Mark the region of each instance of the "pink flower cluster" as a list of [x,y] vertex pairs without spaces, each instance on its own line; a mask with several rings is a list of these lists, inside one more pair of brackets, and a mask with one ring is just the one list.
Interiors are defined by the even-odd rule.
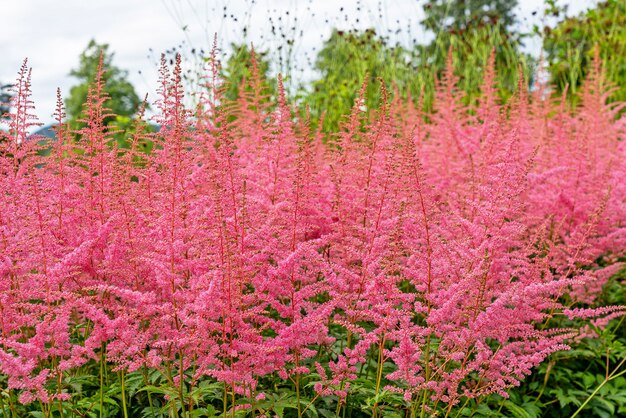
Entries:
[[[604,281],[587,268],[598,256],[621,254],[626,246],[626,159],[624,119],[616,121],[617,109],[607,106],[599,69],[587,81],[581,106],[573,111],[538,87],[530,97],[522,82],[517,96],[505,106],[496,101],[493,67],[486,70],[483,96],[476,106],[463,106],[451,68],[439,84],[436,109],[432,115],[383,91],[380,109],[370,114],[362,111],[362,94],[340,132],[328,139],[311,129],[307,114],[293,115],[280,80],[276,106],[259,96],[261,81],[256,70],[238,102],[224,103],[215,66],[197,109],[185,108],[179,60],[171,71],[162,63],[157,119],[161,131],[151,134],[140,117],[123,148],[108,127],[102,69],[90,90],[78,136],[68,130],[59,93],[57,141],[49,142],[50,156],[37,155],[38,143],[26,137],[35,122],[30,94],[30,71],[25,64],[18,80],[7,132],[0,133],[0,371],[25,402],[67,396],[50,389],[63,373],[92,361],[106,361],[128,372],[144,366],[159,371],[174,385],[196,385],[200,379],[216,379],[240,395],[263,397],[258,379],[274,374],[285,380],[316,373],[318,394],[344,396],[372,357],[379,367],[374,375],[379,387],[403,393],[407,401],[455,404],[461,398],[501,392],[518,382],[551,353],[565,348],[574,331],[546,328],[547,318],[564,312],[590,317],[590,311],[571,309],[561,301],[591,302]],[[141,152],[140,145],[153,142],[152,153]],[[622,312],[614,307],[597,314]]]

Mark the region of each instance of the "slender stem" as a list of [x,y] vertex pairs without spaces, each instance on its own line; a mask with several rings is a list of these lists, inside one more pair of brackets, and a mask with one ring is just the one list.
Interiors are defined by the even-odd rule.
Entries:
[[0,410],[2,410],[2,414],[4,418],[7,418],[7,415],[4,403],[3,396],[3,391],[0,391]]
[[124,418],[128,418],[127,406],[126,401],[125,378],[124,373],[125,372],[121,371],[120,371],[121,390],[122,404],[122,409]]
[[575,412],[571,417],[572,418],[576,417],[580,412],[588,403],[597,393],[608,381],[606,378],[591,394],[585,401]]
[[612,332],[612,334],[616,334],[618,329],[620,329],[620,327],[626,317],[626,316],[622,316]]
[[[156,418],[155,415],[150,391],[147,392],[147,393],[149,405],[152,416],[152,418]],[[144,385],[148,387],[149,382],[147,374],[147,368],[145,364],[144,363],[143,369]]]
[[[470,400],[469,396],[464,403],[459,410],[459,411],[455,416],[455,418],[458,418],[462,412],[463,410]],[[451,407],[450,409],[446,415],[446,418],[451,411]]]
[[[335,414],[335,418],[339,418],[339,414],[341,410],[342,400],[339,398],[338,398],[336,410]],[[343,387],[343,381],[342,384],[340,387],[341,390]]]
[[379,347],[376,376],[376,381],[375,394],[376,400],[373,406],[373,417],[378,416],[378,396],[380,388],[382,377],[383,370],[384,356],[383,352],[385,341],[385,334],[383,333],[380,340]]
[[312,399],[306,406],[302,411],[302,414],[304,414],[313,404],[317,398],[321,395],[317,394],[312,398]]
[[[59,369],[57,357],[53,355],[52,360],[52,367],[55,371],[57,378],[57,390],[56,388],[57,394],[62,392],[62,385],[63,373]],[[58,410],[59,412],[60,418],[64,418],[63,402],[61,399],[57,399]],[[50,407],[50,411],[53,412],[53,404],[51,401]]]
[[504,406],[504,403],[506,399],[503,397],[501,400],[500,405],[497,412],[500,413],[500,412]]
[[191,366],[192,372],[191,374],[192,378],[189,384],[188,394],[189,393],[190,394],[188,397],[188,416],[190,417],[192,416],[194,403],[193,396],[190,395],[193,391],[196,382],[195,378],[192,377],[196,375],[195,370],[196,372],[196,354],[194,354],[192,358]]
[[40,407],[43,414],[45,418],[49,418],[50,414],[49,413],[46,409],[43,402],[39,401]]
[[[425,359],[425,383],[428,383],[430,379],[430,353],[431,337],[431,333],[429,333],[426,344]],[[426,411],[426,406],[428,393],[428,389],[424,388],[422,397],[421,404],[420,418],[424,418]],[[430,310],[430,301],[429,303],[429,312]]]
[[575,418],[584,408],[600,390],[605,384],[614,379],[626,373],[626,370],[616,374],[616,373],[620,368],[626,361],[626,357],[620,361],[620,362],[609,376],[606,377],[602,382],[588,397],[574,413],[570,418]]
[[[301,400],[300,391],[300,376],[299,372],[297,372],[295,378],[296,393],[297,401],[297,408],[298,418],[302,418],[301,403],[300,405]],[[296,355],[296,360],[295,358],[296,367],[299,367],[299,356],[297,352]]]
[[233,383],[232,390],[232,394],[231,398],[232,404],[232,410],[231,417],[234,418],[235,418],[236,407],[235,388],[235,383]]
[[15,409],[15,405],[13,402],[12,391],[10,390],[8,391],[9,397],[9,406],[11,413],[11,417],[13,418],[17,418],[17,414]]
[[554,361],[550,361],[548,365],[548,370],[547,368],[546,374],[544,378],[543,384],[539,393],[535,399],[533,403],[534,404],[536,404],[539,400],[543,394],[548,382],[551,371],[554,364]]
[[[351,344],[352,334],[350,330],[348,330],[347,333],[347,337],[346,346],[347,348],[351,348]],[[336,418],[338,418],[342,403],[343,403],[341,399],[338,399],[338,401],[336,411]],[[345,382],[345,379],[342,379],[340,385],[340,390],[343,390]],[[343,338],[340,343],[340,352],[343,352]],[[347,405],[347,395],[346,393],[346,399],[345,397],[344,401]],[[345,405],[344,407],[344,415],[345,413]]]
[[185,410],[184,389],[184,367],[183,354],[181,349],[179,352],[179,389],[178,387],[180,401],[181,405],[181,410],[184,417]]
[[472,411],[469,418],[472,418],[477,412],[480,404],[485,397],[486,395],[482,396],[478,396],[476,399],[476,402]]
[[100,418],[104,418],[103,417],[104,400],[103,402],[104,394],[104,360],[105,362],[104,353],[104,343],[102,343],[101,350],[100,367],[99,369],[100,373],[100,377],[99,406],[100,406],[99,410],[99,414]]
[[227,386],[225,381],[224,380],[223,399],[223,415],[225,418],[227,411],[227,404],[228,400],[227,395]]

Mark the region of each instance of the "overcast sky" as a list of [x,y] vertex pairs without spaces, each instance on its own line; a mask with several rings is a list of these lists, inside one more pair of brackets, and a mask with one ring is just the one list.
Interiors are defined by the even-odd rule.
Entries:
[[[156,61],[161,52],[175,47],[189,53],[191,49],[208,51],[215,33],[223,50],[232,42],[253,42],[258,49],[268,49],[277,55],[281,34],[272,34],[271,28],[296,28],[294,33],[285,35],[295,37],[296,77],[303,81],[312,76],[306,59],[313,57],[334,26],[343,29],[375,27],[378,33],[387,33],[405,45],[428,40],[428,35],[420,30],[419,23],[423,18],[422,0],[120,0],[0,0],[2,15],[2,29],[0,33],[0,83],[13,82],[23,59],[27,58],[33,70],[32,87],[37,114],[42,122],[50,123],[55,102],[56,88],[60,87],[65,97],[76,80],[69,76],[69,71],[77,66],[79,56],[91,39],[108,44],[115,55],[113,63],[126,71],[141,98],[146,92],[153,98],[157,77]],[[541,22],[543,0],[519,0],[518,15],[523,30]],[[570,13],[576,13],[595,4],[598,0],[560,0],[569,5]],[[541,45],[535,40],[528,42],[527,49],[537,54]],[[393,35],[398,28],[402,29],[399,35]]]

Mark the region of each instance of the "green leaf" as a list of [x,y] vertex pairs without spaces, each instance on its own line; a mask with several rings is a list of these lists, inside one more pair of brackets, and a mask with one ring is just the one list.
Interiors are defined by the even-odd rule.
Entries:
[[596,381],[595,376],[591,375],[592,374],[585,373],[582,377],[583,383],[585,388],[589,388],[593,386],[594,385]]
[[284,418],[284,406],[279,405],[275,405],[273,408],[273,410],[278,417],[280,418]]
[[143,392],[154,393],[172,396],[174,397],[178,395],[178,393],[176,389],[171,387],[163,386],[160,387],[149,385],[138,390],[138,392]]
[[600,406],[604,409],[605,409],[613,416],[615,412],[615,405],[611,402],[601,397],[597,397],[593,399],[593,403],[596,404],[600,404]]
[[301,398],[300,401],[301,406],[301,410],[304,410],[304,408],[308,408],[307,409],[305,413],[308,416],[316,418],[320,416],[319,415],[318,411],[310,400],[305,398]]
[[210,417],[214,417],[216,416],[216,412],[214,407],[210,405],[207,405],[206,407],[194,409],[191,414],[191,418]]
[[504,407],[511,412],[511,416],[515,418],[529,418],[531,417],[526,410],[522,407],[508,400],[504,400]]
[[332,418],[336,416],[335,411],[332,411],[328,409],[320,408],[318,410],[319,415],[325,418]]
[[538,418],[541,414],[541,408],[538,406],[533,402],[526,402],[522,404],[522,406],[527,413],[529,418]]

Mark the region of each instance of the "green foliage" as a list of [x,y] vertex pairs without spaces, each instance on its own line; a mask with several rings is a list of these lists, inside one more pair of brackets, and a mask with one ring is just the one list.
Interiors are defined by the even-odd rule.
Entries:
[[495,51],[495,63],[499,93],[504,100],[509,97],[518,89],[519,66],[527,83],[531,78],[533,67],[531,58],[519,51],[519,42],[499,25],[477,27],[462,33],[440,32],[430,45],[417,46],[412,51],[398,45],[391,46],[372,29],[361,32],[346,32],[335,30],[317,55],[316,64],[320,77],[313,81],[310,92],[304,94],[303,102],[309,105],[314,116],[325,114],[323,131],[336,131],[343,116],[349,113],[361,84],[366,80],[365,104],[368,109],[377,107],[380,97],[380,80],[393,83],[398,92],[405,98],[410,95],[415,101],[423,94],[424,109],[432,109],[435,81],[441,78],[447,64],[449,51],[451,51],[455,75],[459,77],[458,89],[466,93],[466,104],[478,97],[483,79],[483,70],[487,64],[491,51]]
[[377,79],[394,82],[400,91],[410,90],[415,91],[420,83],[419,77],[415,72],[417,68],[411,65],[408,51],[399,46],[390,46],[376,34],[374,29],[369,29],[363,32],[334,30],[317,55],[315,66],[321,77],[313,81],[310,92],[304,95],[304,103],[309,106],[313,115],[318,117],[325,113],[323,130],[328,132],[336,130],[342,117],[350,111],[360,87],[365,80],[368,84],[365,97],[366,108],[375,108],[378,104],[380,87]]
[[513,10],[517,5],[518,0],[428,0],[424,5],[424,10],[426,17],[422,22],[425,27],[436,33],[443,32],[451,32],[462,33],[472,29],[488,25],[499,25],[506,30],[509,30],[516,20]]
[[[224,96],[227,100],[234,101],[240,96],[240,90],[245,81],[250,82],[253,77],[253,65],[256,65],[257,74],[262,84],[263,90],[260,94],[269,95],[276,92],[276,84],[274,79],[269,77],[269,63],[267,51],[258,51],[254,50],[256,64],[253,64],[252,53],[253,49],[246,44],[237,44],[231,43],[231,52],[225,65],[221,70],[220,74],[225,83]],[[252,93],[252,88],[247,82],[245,88],[248,93]]]
[[[510,401],[522,407],[529,404],[538,409],[537,414],[528,416],[563,418],[570,417],[583,405],[577,416],[586,417],[610,417],[626,415],[626,376],[620,375],[626,368],[624,364],[626,357],[626,329],[624,317],[612,320],[606,327],[600,328],[589,323],[589,330],[598,336],[594,338],[583,338],[572,346],[571,350],[554,354],[549,361],[542,363],[530,377],[523,381],[520,387],[510,391]],[[619,274],[611,278],[603,288],[603,293],[597,304],[601,306],[626,304],[626,298],[623,288],[623,281],[626,277],[626,270],[622,270]],[[497,402],[496,396],[486,401],[490,409],[498,410],[503,401]],[[571,326],[572,322],[560,317],[559,325],[563,327]]]
[[[109,53],[109,44],[98,44],[92,39],[85,50],[81,53],[79,66],[71,71],[71,75],[82,81],[70,89],[70,95],[65,101],[69,125],[78,139],[78,130],[85,125],[80,121],[84,116],[84,103],[86,103],[89,90],[94,84],[97,75],[99,63],[102,57],[102,67],[104,71],[102,77],[104,87],[103,92],[108,98],[103,104],[110,116],[105,117],[104,122],[113,140],[109,145],[118,147],[121,151],[131,148],[130,138],[137,137],[136,150],[140,152],[150,152],[153,144],[147,137],[158,129],[158,127],[144,122],[136,115],[141,115],[149,108],[148,104],[140,100],[132,85],[127,79],[127,72],[113,65],[114,52]],[[46,155],[50,150],[43,149],[42,155]]]
[[10,111],[9,105],[11,98],[11,93],[8,91],[12,84],[4,84],[0,82],[0,119],[5,118],[5,115]]
[[470,102],[478,96],[483,78],[483,70],[493,49],[500,95],[505,100],[517,90],[520,66],[526,81],[530,80],[532,72],[532,61],[529,56],[520,52],[520,36],[508,29],[514,22],[513,8],[517,5],[517,0],[490,0],[468,1],[432,0],[425,5],[426,19],[423,24],[435,33],[435,39],[428,45],[417,45],[411,49],[396,45],[389,45],[385,38],[378,36],[374,29],[347,32],[334,30],[317,55],[315,67],[321,76],[311,84],[311,91],[304,94],[303,102],[310,107],[314,116],[325,114],[323,130],[327,132],[336,130],[342,117],[350,111],[361,83],[366,82],[365,103],[367,108],[377,107],[380,97],[380,80],[393,83],[399,93],[405,98],[410,96],[416,99],[421,96],[425,110],[430,110],[433,102],[435,81],[441,78],[447,64],[448,52],[452,51],[453,64],[459,80],[458,88],[466,93],[466,103]]
[[[67,114],[74,127],[81,114],[88,92],[89,86],[94,82],[101,53],[103,59],[104,77],[104,90],[110,98],[105,103],[105,107],[109,109],[116,115],[123,117],[131,117],[135,115],[141,102],[131,83],[127,79],[128,73],[112,64],[114,53],[109,52],[109,44],[98,44],[92,39],[85,50],[81,53],[78,67],[71,71],[70,75],[78,79],[79,83],[71,88],[69,97],[65,101]],[[112,119],[107,122],[112,123]]]
[[[477,97],[483,78],[482,71],[492,50],[495,52],[495,65],[500,97],[507,100],[517,89],[520,66],[527,83],[532,75],[532,60],[529,55],[521,53],[520,48],[523,35],[513,30],[516,19],[513,9],[517,6],[518,0],[429,0],[424,6],[425,18],[422,22],[423,26],[432,31],[436,38],[429,44],[419,47],[420,67],[430,73],[430,85],[434,82],[435,76],[440,77],[446,65],[448,50],[452,50],[457,69],[456,74],[459,78],[459,89],[467,94],[467,103]],[[426,103],[431,102],[428,97]]]
[[[626,101],[626,3],[622,0],[609,0],[601,3],[594,8],[577,16],[565,19],[553,29],[546,27],[544,45],[547,55],[549,69],[554,85],[559,93],[569,86],[570,97],[575,103],[577,92],[590,69],[596,45],[603,64],[607,79],[618,89],[612,94],[612,101]],[[559,11],[554,9],[555,15]]]
[[[483,77],[483,70],[489,58],[491,51],[495,50],[495,60],[500,94],[503,99],[510,97],[517,89],[520,65],[527,83],[532,75],[532,59],[520,52],[520,36],[508,29],[514,21],[513,9],[517,0],[482,0],[469,2],[432,1],[427,4],[427,17],[426,26],[437,34],[431,43],[410,48],[389,44],[388,39],[376,33],[375,29],[343,31],[335,29],[316,56],[315,67],[319,75],[310,85],[302,88],[298,94],[299,103],[310,108],[314,124],[324,115],[322,130],[326,132],[336,131],[343,117],[350,112],[362,83],[366,82],[365,107],[369,109],[378,107],[380,97],[380,80],[393,84],[393,90],[404,98],[411,97],[416,101],[422,94],[425,110],[431,109],[433,101],[435,80],[441,77],[446,66],[448,53],[451,48],[459,83],[458,88],[466,93],[466,99],[468,103],[478,96]],[[242,81],[251,77],[250,48],[246,45],[231,44],[231,53],[222,72],[226,81],[225,98],[233,100],[240,96]],[[257,53],[258,71],[261,79],[268,88],[264,93],[268,95],[275,93],[275,84],[268,82],[269,65],[266,52]]]
[[[441,32],[431,44],[419,48],[418,56],[422,57],[420,61],[420,72],[427,74],[428,80],[427,85],[434,85],[435,77],[440,78],[446,66],[448,50],[452,52],[455,75],[459,77],[458,89],[466,94],[466,104],[478,97],[483,80],[483,71],[493,50],[495,54],[495,64],[498,92],[502,99],[507,99],[517,91],[519,80],[519,72],[520,66],[525,81],[529,85],[533,74],[534,66],[532,57],[519,51],[520,41],[503,29],[501,25],[497,25],[479,27],[463,33],[449,32]],[[427,92],[426,103],[427,110],[430,106],[432,92]]]

